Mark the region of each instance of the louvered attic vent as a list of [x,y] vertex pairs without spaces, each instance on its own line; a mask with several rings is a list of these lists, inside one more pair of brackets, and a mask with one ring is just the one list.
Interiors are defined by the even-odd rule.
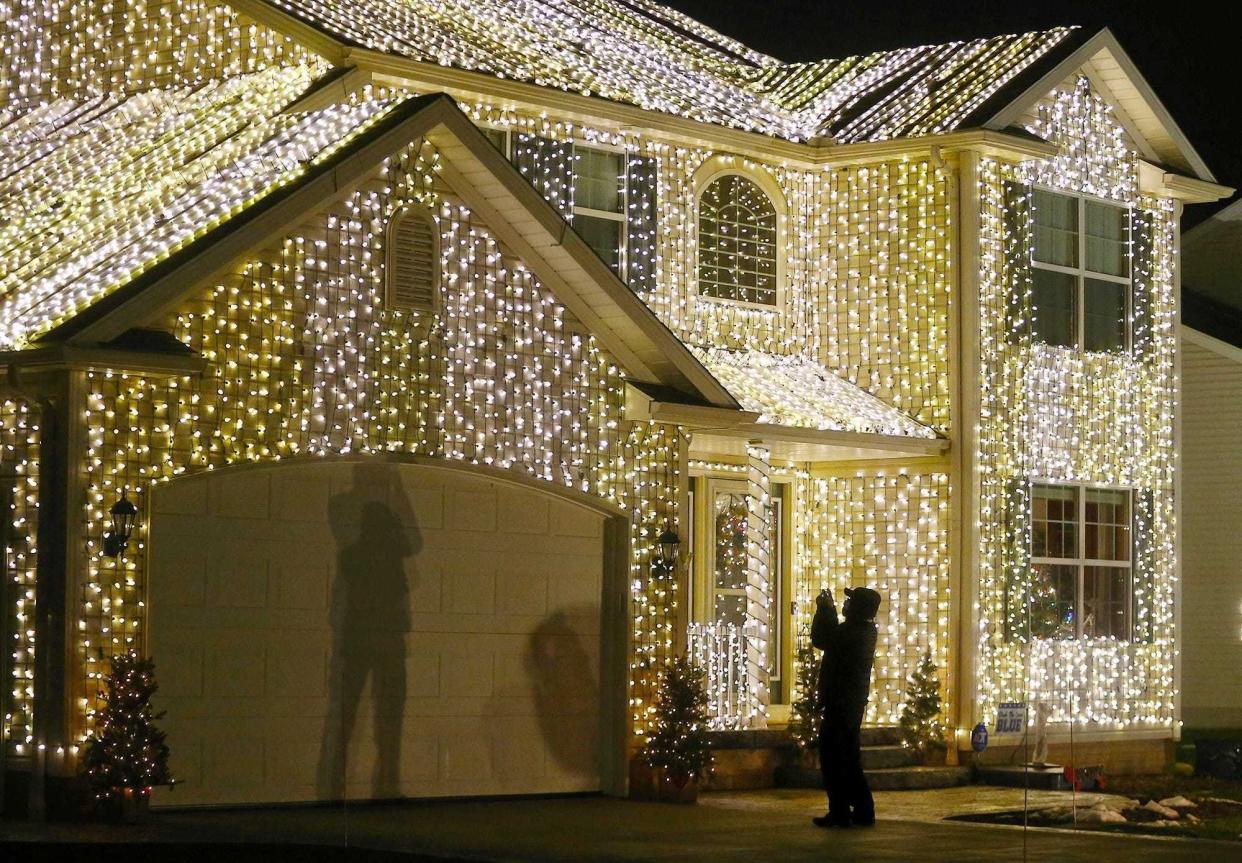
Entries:
[[431,213],[424,208],[411,206],[398,211],[390,221],[386,262],[386,279],[385,304],[387,308],[429,314],[436,311],[439,283],[439,237],[437,225]]

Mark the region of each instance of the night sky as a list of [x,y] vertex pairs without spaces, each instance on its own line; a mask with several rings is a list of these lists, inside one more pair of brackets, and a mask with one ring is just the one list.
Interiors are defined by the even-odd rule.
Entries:
[[[1162,4],[1100,0],[1014,0],[1008,3],[959,1],[948,3],[908,0],[845,0],[841,2],[812,2],[808,0],[663,0],[668,4],[764,53],[789,61],[837,58],[880,50],[1041,29],[1062,25],[1079,25],[1092,30],[1109,26],[1221,183],[1242,187],[1242,42],[1239,38],[1239,9],[1229,16],[1221,5],[1194,0]],[[1186,224],[1201,220],[1222,205],[1214,204],[1187,208]],[[1159,16],[1143,11],[1158,7]]]

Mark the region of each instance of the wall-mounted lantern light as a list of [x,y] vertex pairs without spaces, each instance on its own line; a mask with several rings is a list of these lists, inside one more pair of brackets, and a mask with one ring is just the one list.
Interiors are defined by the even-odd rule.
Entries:
[[137,513],[137,508],[127,497],[123,489],[121,498],[110,508],[111,524],[111,530],[103,535],[103,550],[106,555],[114,558],[118,556],[126,549],[135,524]]
[[675,569],[679,555],[681,541],[677,533],[673,531],[671,525],[666,524],[665,528],[660,535],[658,541],[658,550],[657,563],[666,571],[670,572]]

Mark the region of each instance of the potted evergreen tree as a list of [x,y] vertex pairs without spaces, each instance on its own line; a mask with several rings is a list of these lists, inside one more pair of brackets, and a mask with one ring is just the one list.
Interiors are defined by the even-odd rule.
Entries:
[[113,658],[111,672],[106,681],[105,705],[96,734],[87,741],[82,771],[94,794],[97,807],[114,820],[131,823],[141,820],[148,811],[150,791],[154,786],[174,784],[168,767],[169,749],[165,742],[165,733],[155,727],[154,721],[163,717],[163,713],[154,714],[149,700],[157,689],[153,661],[132,651]]
[[639,754],[639,762],[651,769],[646,782],[637,783],[648,787],[633,788],[636,796],[668,802],[693,803],[697,800],[700,775],[712,765],[712,755],[708,740],[708,700],[704,684],[704,672],[686,658],[676,658],[668,666],[658,687],[655,723],[645,745]]
[[906,700],[899,719],[899,735],[903,746],[913,750],[922,764],[943,764],[947,751],[946,734],[944,726],[940,719],[941,709],[940,685],[936,666],[928,650],[907,681]]

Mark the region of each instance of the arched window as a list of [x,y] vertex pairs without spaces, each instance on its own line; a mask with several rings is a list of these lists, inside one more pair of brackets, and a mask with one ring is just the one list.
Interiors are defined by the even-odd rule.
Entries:
[[777,301],[777,212],[772,200],[757,183],[740,174],[724,174],[713,179],[702,192],[699,203],[698,273],[698,290],[701,295],[727,300],[774,306]]
[[440,270],[439,251],[439,229],[431,212],[422,206],[411,205],[397,211],[391,219],[388,230],[385,264],[386,279],[385,304],[386,308],[430,314],[437,308]]

